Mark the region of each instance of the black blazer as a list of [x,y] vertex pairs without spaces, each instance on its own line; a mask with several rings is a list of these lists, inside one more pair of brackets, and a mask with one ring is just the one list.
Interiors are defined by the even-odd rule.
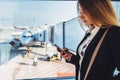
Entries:
[[[109,30],[106,35],[104,39],[98,52],[94,62],[88,75],[87,80],[120,80],[120,74],[116,75],[118,76],[113,76],[113,73],[116,67],[117,67],[118,70],[120,70],[120,27],[114,26],[113,26],[109,28]],[[85,52],[85,55],[82,62],[81,67],[81,80],[84,80],[85,74],[87,69],[92,55],[100,39],[106,30],[108,28],[101,28],[90,43],[87,48]],[[80,57],[79,57],[78,53],[78,49],[77,47],[76,55],[72,56],[71,61],[68,61],[73,64],[74,64],[76,68],[76,80],[78,80],[77,78],[78,78],[79,64]],[[85,39],[83,39],[78,46],[79,47],[84,40]]]

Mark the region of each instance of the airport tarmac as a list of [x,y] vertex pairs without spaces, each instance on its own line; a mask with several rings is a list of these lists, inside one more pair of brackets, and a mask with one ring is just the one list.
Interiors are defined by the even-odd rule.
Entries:
[[[45,48],[45,46],[43,47],[34,47],[30,48],[31,52],[30,50],[30,54],[29,56],[25,58],[24,55],[20,55],[20,54],[16,56],[8,62],[0,66],[0,76],[1,74],[0,80],[16,80],[21,79],[23,80],[28,79],[39,78],[40,80],[49,78],[50,80],[50,78],[59,77],[73,76],[73,78],[75,74],[75,70],[74,65],[70,64],[71,63],[66,63],[64,59],[60,60],[54,60],[48,61],[40,59],[39,59],[41,55],[45,55],[47,52],[47,54],[56,53],[55,47],[51,46],[47,46],[47,48]],[[34,57],[38,57],[37,64],[36,66],[33,65]],[[24,48],[20,48],[20,50],[27,49],[23,47]]]

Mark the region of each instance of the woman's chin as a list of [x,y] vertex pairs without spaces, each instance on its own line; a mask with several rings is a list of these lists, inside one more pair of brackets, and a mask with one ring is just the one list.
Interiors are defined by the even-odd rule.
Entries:
[[89,26],[92,25],[86,22],[85,23],[86,26]]
[[90,24],[85,23],[86,26],[89,26]]

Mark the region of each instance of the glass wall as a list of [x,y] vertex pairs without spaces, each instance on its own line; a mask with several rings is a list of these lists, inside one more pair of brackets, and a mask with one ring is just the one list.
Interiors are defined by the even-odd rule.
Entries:
[[63,24],[65,23],[62,22],[54,26],[54,44],[56,44],[60,47],[63,48]]
[[114,8],[116,13],[117,13],[118,20],[120,21],[120,1],[112,1],[112,4]]
[[76,49],[78,45],[82,39],[84,35],[85,32],[82,27],[83,27],[85,26],[80,26],[78,19],[79,20],[78,18],[73,18],[75,19],[70,20],[65,23],[65,47],[70,49],[74,51],[76,51]]
[[0,64],[2,64],[8,61],[10,56],[10,52],[11,46],[8,41],[1,41],[0,44]]

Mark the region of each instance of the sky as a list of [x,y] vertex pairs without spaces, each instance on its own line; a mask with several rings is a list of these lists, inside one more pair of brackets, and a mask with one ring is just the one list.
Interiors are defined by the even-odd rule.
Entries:
[[47,25],[51,25],[56,24],[60,22],[69,20],[77,16],[77,11],[76,7],[77,5],[77,1],[41,1],[37,0],[33,1],[33,0],[31,2],[31,0],[13,1],[7,0],[9,1],[0,1],[0,25],[3,26],[3,25],[8,26],[31,26],[29,27],[34,26],[41,26],[47,24]]

